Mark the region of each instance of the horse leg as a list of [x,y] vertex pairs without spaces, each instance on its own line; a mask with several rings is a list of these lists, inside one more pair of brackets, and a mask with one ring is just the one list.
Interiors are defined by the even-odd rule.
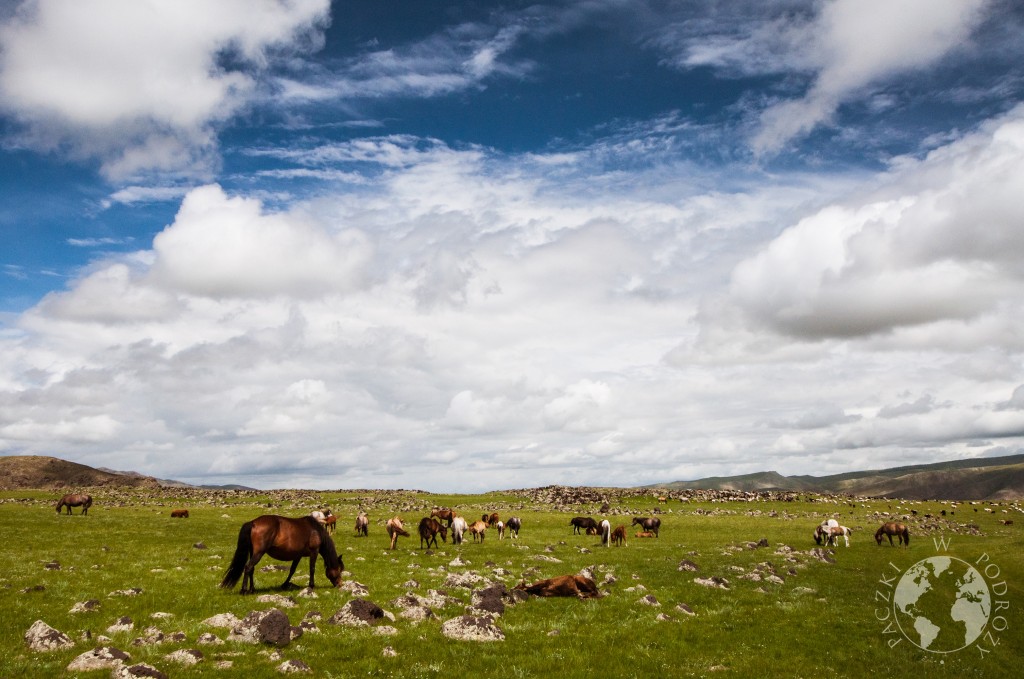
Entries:
[[295,572],[300,561],[302,557],[300,557],[293,560],[289,573],[285,581],[281,584],[281,589],[285,589],[288,585]]
[[315,565],[317,557],[317,553],[315,552],[309,555],[309,563],[310,569],[309,580],[308,585],[310,589],[315,587],[314,579],[315,569]]
[[254,551],[248,562],[246,564],[243,570],[242,585],[240,590],[240,594],[255,593],[254,576],[254,570],[256,565],[263,556],[263,552],[258,553]]

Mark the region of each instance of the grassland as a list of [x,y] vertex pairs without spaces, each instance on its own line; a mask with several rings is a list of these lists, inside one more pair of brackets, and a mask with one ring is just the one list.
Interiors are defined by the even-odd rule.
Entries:
[[[54,514],[55,493],[39,491],[0,492],[0,612],[0,677],[63,677],[71,659],[99,645],[95,638],[122,616],[133,618],[135,630],[109,634],[111,644],[175,677],[277,676],[275,668],[284,658],[302,660],[320,677],[820,677],[1017,677],[1024,662],[1024,542],[1019,510],[1009,505],[961,505],[948,517],[937,518],[950,505],[862,500],[850,502],[673,502],[659,506],[653,496],[610,500],[613,526],[660,508],[663,528],[659,539],[629,539],[627,547],[605,549],[594,536],[572,536],[568,519],[579,514],[600,517],[597,504],[556,509],[510,494],[455,496],[408,493],[331,492],[220,493],[96,489],[89,516]],[[335,626],[325,623],[352,595],[328,588],[319,568],[317,599],[296,598],[297,607],[285,610],[294,626],[310,611],[323,612],[318,633],[305,633],[272,659],[266,649],[235,642],[201,647],[195,641],[202,632],[228,633],[203,625],[205,618],[230,611],[239,617],[271,606],[217,587],[234,549],[240,523],[264,513],[300,515],[323,504],[340,516],[336,542],[350,576],[370,590],[365,597],[386,609],[416,581],[418,595],[441,587],[449,572],[473,571],[508,585],[592,568],[607,596],[596,600],[532,599],[507,608],[497,622],[507,639],[492,643],[456,642],[441,635],[441,622],[464,613],[470,590],[448,589],[461,602],[435,611],[437,618],[416,624],[398,617],[396,636],[378,636],[372,629]],[[939,654],[919,649],[878,619],[888,610],[875,592],[887,590],[880,580],[939,553],[988,567],[988,586],[1005,581],[1003,621],[989,625],[992,636],[955,653]],[[389,551],[382,521],[399,512],[412,525],[433,506],[453,506],[468,518],[492,511],[523,518],[522,538],[515,542],[489,534],[483,544],[443,545],[432,553],[419,549],[418,538],[402,539],[396,551]],[[811,556],[813,525],[832,515],[855,530],[851,546],[834,548],[834,564]],[[916,509],[911,549],[876,547],[872,535],[882,513],[909,514]],[[77,640],[74,649],[44,653],[30,651],[22,636],[37,618]],[[151,624],[168,633],[184,631],[186,641],[136,647],[132,642]],[[200,648],[206,657],[197,666],[183,667],[164,658],[178,648]],[[256,571],[258,593],[277,593],[284,573]],[[369,538],[352,537],[353,516],[367,506],[372,520]],[[726,577],[729,590],[701,586],[694,577]],[[101,601],[97,612],[71,613],[73,604],[92,599]],[[743,578],[752,572],[779,574],[782,584]],[[169,519],[174,507],[188,507],[190,519]],[[113,591],[141,587],[138,597],[110,596]],[[684,558],[700,566],[697,574],[677,569]],[[658,599],[659,608],[637,603],[648,593]],[[305,584],[306,563],[301,564],[294,581]],[[697,614],[690,617],[675,607],[685,602]],[[153,612],[172,613],[170,619],[152,620]],[[381,655],[387,645],[398,651],[396,658]],[[469,564],[451,567],[456,555]],[[750,546],[765,537],[769,547]],[[86,629],[94,639],[80,640]]]

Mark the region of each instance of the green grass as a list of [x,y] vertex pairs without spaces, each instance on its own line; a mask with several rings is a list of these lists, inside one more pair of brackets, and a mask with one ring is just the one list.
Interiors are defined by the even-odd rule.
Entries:
[[[6,548],[0,556],[0,606],[5,618],[0,634],[0,677],[62,677],[70,660],[100,644],[81,640],[71,651],[32,653],[21,637],[37,618],[77,639],[88,629],[96,637],[122,615],[135,620],[135,631],[113,634],[111,644],[175,677],[275,676],[274,668],[285,659],[302,659],[321,677],[384,676],[415,677],[712,677],[1017,676],[1024,656],[1024,565],[1019,525],[1003,526],[999,520],[1019,517],[1015,508],[962,505],[933,535],[915,522],[910,550],[876,546],[871,535],[891,503],[672,503],[663,507],[661,538],[629,540],[626,548],[602,548],[595,537],[572,535],[568,520],[577,514],[600,516],[591,504],[560,512],[508,493],[467,496],[357,492],[204,493],[168,490],[161,493],[96,489],[90,515],[57,516],[53,510],[56,494],[37,491],[0,492],[0,531]],[[508,608],[498,622],[507,640],[494,643],[455,642],[441,635],[441,622],[461,614],[469,601],[469,589],[448,590],[463,603],[435,611],[438,618],[415,624],[398,617],[395,637],[325,623],[351,596],[330,588],[318,566],[319,597],[285,610],[294,625],[313,609],[324,615],[319,634],[307,633],[271,659],[263,648],[231,642],[218,646],[198,646],[195,638],[208,630],[225,639],[227,630],[205,628],[203,619],[227,611],[239,616],[270,606],[217,587],[233,551],[240,524],[263,513],[302,514],[319,505],[330,505],[340,517],[336,543],[351,578],[369,587],[368,599],[397,614],[390,601],[406,592],[405,581],[418,580],[417,594],[441,587],[449,572],[476,571],[508,585],[593,568],[599,583],[609,574],[617,581],[603,587],[610,595],[597,600],[533,599]],[[983,658],[976,645],[945,656],[920,650],[904,639],[890,650],[884,622],[877,620],[879,580],[894,566],[902,570],[937,552],[934,539],[949,540],[948,554],[973,563],[986,554],[1007,588],[1006,631],[994,634],[1000,645]],[[435,505],[453,506],[471,520],[486,511],[523,517],[522,539],[498,541],[491,530],[483,544],[443,545],[431,555],[419,549],[419,538],[403,538],[391,553],[382,522],[399,512],[411,527]],[[812,526],[834,513],[855,531],[850,548],[835,548],[835,565],[810,558]],[[611,501],[613,526],[657,507],[652,496]],[[152,624],[166,633],[184,631],[186,642],[134,647],[131,642]],[[694,583],[695,574],[676,570],[683,558],[700,565],[699,577],[727,577],[731,590],[710,589]],[[178,666],[163,657],[178,648],[199,648],[207,657],[195,667]],[[768,562],[785,578],[783,585],[736,577]],[[259,571],[255,575],[259,593],[276,593],[285,573]],[[354,515],[365,507],[372,517],[369,538],[352,537]],[[74,603],[92,598],[102,602],[97,612],[69,613]],[[949,507],[938,502],[913,504],[921,516]],[[134,587],[144,590],[138,597],[110,597],[111,592]],[[636,603],[645,593],[656,596],[660,609]],[[795,563],[775,551],[781,544],[795,548]],[[188,507],[190,519],[169,519],[174,507]],[[691,618],[674,609],[685,602],[698,614]],[[307,568],[303,561],[294,580],[304,585]],[[151,620],[157,610],[174,614],[169,620]],[[382,657],[385,646],[394,647],[399,657]],[[216,669],[216,660],[231,660],[231,669]],[[767,537],[769,548],[745,547]],[[44,563],[58,560],[61,570],[45,570]],[[470,565],[449,567],[457,554]],[[977,524],[980,534],[967,534],[966,523]],[[510,575],[494,577],[493,568],[504,568]],[[45,590],[21,592],[40,584]]]

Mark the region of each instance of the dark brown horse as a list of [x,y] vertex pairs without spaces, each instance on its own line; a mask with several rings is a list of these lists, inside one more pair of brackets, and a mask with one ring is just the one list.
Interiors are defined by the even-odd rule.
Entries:
[[581,599],[599,597],[600,593],[594,580],[580,575],[565,575],[538,581],[531,585],[521,583],[514,588],[518,590],[523,590],[529,594],[546,597],[577,597]]
[[87,514],[88,509],[92,506],[93,500],[91,496],[87,494],[65,494],[58,502],[56,506],[56,513],[61,513],[62,508],[66,507],[68,515],[72,514],[72,507],[76,507],[81,506],[83,515]]
[[254,593],[253,571],[256,565],[265,554],[277,560],[292,561],[291,569],[281,588],[287,587],[301,559],[308,556],[310,565],[309,587],[315,587],[314,576],[316,559],[318,554],[324,558],[326,576],[335,587],[339,585],[344,564],[337,552],[333,541],[319,522],[311,516],[292,518],[274,515],[263,515],[242,525],[239,533],[237,547],[231,563],[219,587],[231,589],[242,578],[241,594]]
[[498,513],[492,513],[491,515],[483,514],[481,520],[487,523],[488,527],[493,527],[500,521],[500,517]]
[[876,544],[881,545],[883,537],[888,537],[891,546],[893,546],[893,535],[897,536],[900,544],[907,547],[909,546],[909,531],[906,525],[899,522],[886,522],[875,532]]
[[456,514],[452,509],[434,508],[431,513],[431,518],[437,518],[442,521],[446,522],[448,528],[451,528]]
[[661,521],[658,517],[646,518],[637,517],[632,520],[631,526],[640,525],[644,531],[653,533],[655,537],[659,537],[659,533]]
[[170,518],[189,518],[189,511],[186,509],[176,509],[171,511]]
[[431,517],[424,517],[419,524],[418,530],[421,540],[421,548],[424,548],[424,541],[426,541],[426,547],[429,548],[432,542],[438,548],[437,538],[437,534],[440,533],[444,542],[447,542],[447,528],[436,519]]
[[573,534],[581,534],[581,529],[584,531],[592,529],[596,532],[598,524],[593,518],[587,517],[576,517],[570,520],[570,525],[573,526]]

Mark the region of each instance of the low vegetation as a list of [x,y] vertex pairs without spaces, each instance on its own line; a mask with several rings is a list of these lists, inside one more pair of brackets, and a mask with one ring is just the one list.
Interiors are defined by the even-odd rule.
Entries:
[[[1017,677],[1024,654],[1024,576],[1022,518],[1017,504],[915,502],[804,496],[788,502],[751,494],[741,499],[658,502],[656,490],[649,494],[597,489],[549,503],[541,493],[512,492],[462,496],[390,491],[200,491],[189,489],[82,488],[95,498],[88,515],[57,515],[53,507],[62,492],[21,490],[0,492],[0,605],[5,614],[0,636],[0,677],[63,677],[71,660],[98,646],[113,646],[173,677],[272,677],[285,660],[301,661],[317,676],[482,677],[831,676]],[[989,625],[990,637],[952,654],[921,651],[882,619],[893,575],[939,553],[977,565],[1002,602],[1004,620]],[[319,563],[315,598],[299,596],[309,574],[304,560],[292,580],[300,587],[282,592],[278,587],[288,572],[265,568],[288,565],[265,557],[255,571],[256,596],[218,588],[244,522],[266,512],[294,516],[327,506],[339,517],[335,541],[346,568],[345,589],[330,589]],[[443,623],[466,613],[475,591],[500,582],[510,591],[518,583],[581,573],[590,574],[604,596],[596,598],[532,598],[508,604],[492,624],[505,636],[499,641],[455,641],[442,633]],[[452,507],[472,521],[492,512],[523,519],[519,540],[501,539],[489,528],[483,541],[421,549],[415,532],[389,551],[383,522],[398,513],[412,528],[435,507]],[[228,640],[229,630],[203,622],[226,612],[239,618],[274,607],[282,609],[294,627],[306,620],[307,631],[282,648]],[[570,518],[587,515],[627,527],[627,546],[605,548],[597,536],[573,535]],[[328,620],[354,599],[367,600],[396,616],[373,627],[334,625]],[[74,648],[44,652],[30,650],[23,635],[39,619],[75,641]],[[853,530],[850,547],[818,548],[810,536],[817,523],[832,516]],[[910,549],[875,545],[874,530],[888,517],[905,517],[911,529]],[[418,622],[402,615],[396,600],[408,593],[428,599],[432,590],[446,592],[430,607],[434,616]],[[633,517],[661,517],[660,538],[636,538]],[[168,657],[185,648],[200,650],[203,659],[190,667]],[[370,515],[368,537],[355,537],[354,522],[361,509]],[[262,594],[285,594],[293,604],[260,603]],[[224,644],[199,644],[206,633],[215,634]],[[189,509],[189,518],[170,518],[177,508]],[[92,611],[72,612],[76,605],[92,601]],[[124,617],[132,627],[107,631]]]

